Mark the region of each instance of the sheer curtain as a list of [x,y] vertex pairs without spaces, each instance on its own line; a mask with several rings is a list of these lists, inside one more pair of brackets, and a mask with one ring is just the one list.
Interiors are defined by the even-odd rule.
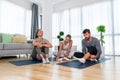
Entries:
[[110,2],[102,2],[100,3],[91,5],[83,7],[82,10],[83,14],[82,12],[83,16],[83,19],[82,17],[83,21],[83,27],[82,27],[83,29],[88,28],[91,30],[92,36],[98,37],[99,40],[99,34],[96,29],[97,27],[97,26],[101,25],[105,25],[106,26],[105,39],[105,45],[104,43],[105,49],[105,54],[110,54],[108,55],[112,54],[110,55],[114,54],[111,52],[113,52],[112,47],[112,37],[111,39],[112,35],[112,23],[111,18],[112,20],[111,15],[111,6]]
[[15,34],[15,33],[19,34],[23,34],[27,36],[28,39],[30,36],[30,30],[31,16],[31,10],[28,10],[24,8],[14,4],[7,1],[0,1],[0,32],[3,33],[8,33]]
[[[54,13],[52,17],[52,42],[53,46],[57,46],[59,44],[59,40],[57,38],[58,33],[59,35],[60,29],[60,15],[61,13],[59,11],[58,13]],[[54,47],[51,49],[56,50],[54,48],[56,47]]]
[[63,36],[66,37],[64,36],[68,34],[71,34],[72,38],[73,42],[74,40],[73,45],[77,45],[78,46],[78,50],[82,49],[81,48],[81,9],[79,8],[74,8],[76,9],[71,9],[60,12],[54,13],[53,16],[53,28],[52,26],[53,34],[52,32],[53,38],[53,45],[58,45],[59,43],[58,38],[57,40],[57,36],[59,32],[60,31],[64,31],[65,35]]
[[82,33],[81,29],[82,29],[81,14],[81,8],[72,8],[74,9],[70,9],[70,33],[72,36],[73,41],[73,45],[77,45],[78,50],[81,51],[81,45]]
[[120,55],[120,48],[119,50],[120,41],[119,43],[120,37],[120,0],[114,0],[113,3],[113,9],[114,13],[113,11],[114,19],[113,18],[114,22],[114,31],[115,45],[115,55]]
[[[82,32],[83,29],[88,28],[91,30],[92,36],[94,36],[98,38],[99,40],[100,34],[96,31],[97,26],[101,25],[105,25],[106,26],[105,39],[105,45],[104,43],[105,49],[105,54],[108,55],[120,55],[120,50],[118,45],[120,45],[120,41],[119,43],[120,37],[120,5],[120,0],[113,0],[109,1],[106,1],[94,4],[88,5],[81,7],[76,8],[68,9],[64,11],[59,12],[56,14],[60,14],[62,15],[56,15],[56,18],[52,17],[54,18],[53,21],[54,22],[53,25],[57,24],[56,23],[55,21],[59,21],[57,22],[58,28],[60,30],[54,30],[53,34],[61,30],[62,30],[66,33],[70,33],[72,36],[73,41],[73,45],[77,45],[78,49],[76,50],[81,50],[81,41],[83,37]],[[54,40],[56,39],[54,36]],[[52,14],[55,15],[55,14],[56,13]],[[59,16],[59,18],[57,17]]]
[[69,10],[64,10],[66,11],[61,12],[61,21],[60,30],[63,31],[64,31],[65,35],[70,33],[69,28],[70,30],[70,25],[69,21],[70,19],[70,15]]

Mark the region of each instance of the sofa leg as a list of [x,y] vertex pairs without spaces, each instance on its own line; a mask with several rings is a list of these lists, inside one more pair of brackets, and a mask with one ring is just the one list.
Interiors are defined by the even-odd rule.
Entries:
[[29,58],[29,54],[26,54],[26,57]]
[[19,53],[19,57],[20,59],[20,55]]

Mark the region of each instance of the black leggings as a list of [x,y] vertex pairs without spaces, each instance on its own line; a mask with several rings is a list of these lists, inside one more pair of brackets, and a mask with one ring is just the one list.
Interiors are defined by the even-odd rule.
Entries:
[[[92,47],[87,47],[88,51],[86,52],[88,52],[92,55],[96,55],[97,53],[97,49],[95,47],[91,46]],[[84,57],[84,53],[82,52],[76,52],[75,51],[74,56],[78,58],[83,58]]]
[[92,55],[96,55],[97,54],[97,50],[96,47],[92,46],[86,48],[89,50],[86,52],[88,52]]

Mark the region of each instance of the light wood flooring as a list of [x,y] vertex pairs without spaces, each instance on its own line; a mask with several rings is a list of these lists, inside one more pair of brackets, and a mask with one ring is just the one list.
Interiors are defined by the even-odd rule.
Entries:
[[94,65],[90,67],[83,69],[79,69],[66,67],[64,66],[56,65],[56,62],[53,62],[49,64],[40,64],[42,63],[37,64],[21,66],[16,66],[8,62],[11,61],[19,60],[28,59],[24,57],[21,58],[4,59],[0,59],[0,80],[120,80],[120,57],[111,57],[110,56],[111,60],[106,61],[99,64]]

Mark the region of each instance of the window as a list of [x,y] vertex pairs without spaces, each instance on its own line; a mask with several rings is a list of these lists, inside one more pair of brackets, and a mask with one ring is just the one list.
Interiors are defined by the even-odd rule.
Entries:
[[[60,29],[60,13],[55,13],[53,14],[52,23],[52,44],[55,46],[59,44],[59,40],[57,38],[58,33],[59,35]],[[54,51],[54,48],[53,49]]]
[[60,27],[61,31],[64,31],[65,35],[69,33],[70,26],[69,28],[70,24],[69,23],[69,17],[70,19],[69,14],[69,10],[64,10],[66,11],[61,12],[61,22],[60,20],[61,24]]
[[120,34],[120,7],[119,3],[120,5],[120,0],[114,0],[114,5],[113,3],[114,7],[113,5],[114,9],[112,10],[114,10],[113,15],[114,13],[114,22],[115,30],[115,34]]
[[73,37],[74,36],[79,36],[80,37],[82,32],[81,29],[82,25],[81,24],[81,9],[79,8],[73,8],[75,9],[71,9],[70,12],[70,23],[71,31],[70,31]]
[[[56,35],[58,31],[62,30],[66,33],[70,33],[72,36],[73,41],[73,45],[77,45],[79,51],[80,50],[81,52],[81,41],[83,37],[82,32],[83,29],[88,28],[91,30],[92,36],[94,36],[98,38],[99,40],[99,36],[100,36],[96,29],[98,25],[104,25],[106,26],[105,39],[105,45],[104,43],[105,49],[105,54],[108,55],[120,55],[119,45],[120,45],[119,41],[120,37],[120,14],[119,16],[120,12],[120,1],[118,0],[114,0],[112,1],[102,1],[98,3],[85,6],[76,8],[68,9],[67,10],[55,13],[54,12],[53,23],[53,27],[56,29],[54,30],[53,31],[53,44],[56,44],[55,40],[57,40],[56,36],[55,38],[55,33]],[[57,29],[54,27],[55,26],[57,26]],[[114,52],[115,50],[115,54]]]
[[110,2],[103,2],[101,3],[97,3],[92,5],[86,6],[82,8],[83,12],[82,15],[83,13],[83,28],[88,28],[92,30],[93,35],[96,34],[96,27],[100,25],[101,25],[101,24],[106,26],[106,33],[104,34],[111,34],[112,29],[111,31],[112,27],[111,29],[111,13]]
[[120,55],[120,50],[118,45],[120,45],[120,41],[119,43],[120,37],[120,7],[119,3],[120,5],[120,0],[114,0],[113,5],[113,10],[114,12],[113,13],[114,17],[113,15],[114,25],[114,36],[115,40],[114,38],[115,42],[115,55]]
[[16,34],[14,33],[19,34],[23,34],[27,36],[28,39],[30,36],[31,19],[31,10],[28,10],[24,8],[14,4],[7,1],[0,1],[1,2],[0,9],[0,32],[3,33],[7,33]]
[[99,3],[83,7],[82,10],[83,14],[82,12],[83,16],[82,20],[83,18],[83,24],[82,22],[83,26],[82,28],[84,28],[82,29],[86,28],[90,29],[93,36],[94,36],[98,37],[99,40],[99,35],[99,34],[96,29],[97,27],[97,26],[101,25],[105,25],[106,27],[105,38],[105,42],[104,46],[106,47],[107,45],[107,48],[105,50],[105,54],[110,54],[108,55],[112,54],[111,55],[113,54],[112,51],[113,53],[112,48],[112,43],[111,45],[112,41],[112,25],[111,10],[111,6],[110,2],[102,2],[100,3]]

